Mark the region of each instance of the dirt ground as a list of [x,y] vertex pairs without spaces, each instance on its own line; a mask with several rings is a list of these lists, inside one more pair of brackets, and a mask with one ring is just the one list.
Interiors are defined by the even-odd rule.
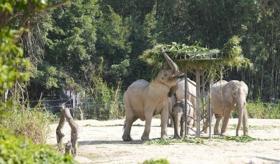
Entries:
[[[209,164],[213,163],[234,163],[238,164],[245,163],[252,163],[256,164],[267,163],[280,163],[280,120],[256,119],[249,119],[249,135],[258,140],[245,143],[220,139],[205,140],[204,143],[197,144],[193,143],[173,143],[169,145],[151,144],[144,143],[140,141],[141,136],[144,128],[144,122],[138,120],[133,125],[131,134],[134,141],[130,142],[123,142],[121,138],[123,131],[123,120],[118,120],[102,121],[92,120],[76,121],[79,125],[79,138],[78,155],[75,159],[80,163],[99,163],[126,164],[141,163],[146,160],[163,158],[168,160],[173,164],[197,163],[201,164],[205,163]],[[160,137],[160,119],[153,119],[152,124],[150,139],[155,139]],[[51,132],[48,137],[48,143],[53,145],[56,143],[55,132],[57,124],[51,124]],[[234,136],[235,132],[234,127],[236,126],[237,120],[231,118],[226,136]],[[63,131],[66,135],[64,142],[68,141],[70,136],[70,130],[68,125],[66,124]],[[173,128],[168,128],[168,134],[171,138],[173,134]]]

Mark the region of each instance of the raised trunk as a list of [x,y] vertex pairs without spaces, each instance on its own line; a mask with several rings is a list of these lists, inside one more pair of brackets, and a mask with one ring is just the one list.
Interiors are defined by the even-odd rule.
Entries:
[[170,67],[173,71],[175,75],[180,72],[179,71],[177,64],[165,53],[164,52],[164,56],[166,61]]

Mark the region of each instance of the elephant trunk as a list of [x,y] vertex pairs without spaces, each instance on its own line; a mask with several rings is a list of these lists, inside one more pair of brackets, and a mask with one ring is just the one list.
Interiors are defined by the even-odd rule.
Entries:
[[[245,119],[244,116],[244,112],[246,109],[245,104],[246,106],[246,97],[245,99],[242,97],[240,97],[237,104],[238,114],[239,115],[238,118],[238,122],[236,130],[236,136],[240,135],[239,134],[239,130],[242,122],[243,122],[243,129],[245,128],[244,123],[247,124],[247,120],[244,120],[243,121],[243,117]],[[247,111],[246,110],[246,114],[247,116]],[[246,118],[247,119],[247,117]]]
[[164,56],[166,61],[170,67],[173,71],[175,75],[179,74],[179,72],[180,74],[179,69],[176,63],[164,52]]
[[248,135],[248,113],[245,105],[243,112],[243,135]]

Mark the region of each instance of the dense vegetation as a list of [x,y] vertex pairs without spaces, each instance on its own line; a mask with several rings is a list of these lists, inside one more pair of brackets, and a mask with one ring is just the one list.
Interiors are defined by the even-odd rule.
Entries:
[[23,137],[16,137],[12,135],[6,130],[0,129],[0,163],[21,163],[25,164],[32,163],[43,163],[54,164],[61,163],[70,164],[74,163],[72,157],[68,156],[63,156],[57,153],[58,152],[49,146],[37,144],[33,144],[32,142],[27,139]]
[[[78,0],[70,2],[56,4],[57,1],[48,0],[49,4],[56,8],[49,7],[43,12],[37,12],[34,7],[42,11],[46,6],[45,1],[34,1],[36,4],[23,6],[13,12],[13,6],[6,5],[5,1],[1,2],[1,20],[0,24],[1,30],[1,38],[5,38],[5,42],[1,39],[0,52],[0,91],[4,101],[7,96],[14,97],[17,101],[45,99],[60,99],[64,90],[70,90],[81,93],[85,98],[92,98],[94,102],[91,106],[98,106],[99,111],[93,114],[102,115],[104,119],[111,118],[122,114],[121,97],[122,93],[131,82],[137,79],[151,79],[153,68],[140,58],[146,49],[150,49],[159,44],[170,44],[174,42],[181,44],[222,50],[230,38],[238,36],[244,57],[250,59],[254,66],[249,69],[228,69],[224,75],[224,79],[235,79],[244,80],[250,87],[249,98],[253,100],[273,101],[279,99],[280,95],[279,80],[280,80],[279,53],[280,46],[279,42],[280,28],[280,2],[273,0],[231,0],[225,1],[193,0],[187,1],[175,0],[121,0],[117,1],[111,0]],[[30,9],[28,14],[20,11]],[[20,27],[25,27],[26,31]],[[15,43],[13,38],[17,38]]]
[[279,2],[271,0],[247,0],[215,2],[205,0],[195,1],[174,1],[166,0],[162,1],[126,0],[117,1],[109,0],[78,0],[45,13],[37,15],[31,22],[31,30],[22,37],[24,46],[25,57],[29,57],[33,68],[30,82],[26,84],[30,99],[38,99],[41,93],[45,96],[58,93],[64,88],[79,90],[86,90],[87,94],[96,99],[104,97],[101,101],[116,99],[107,95],[120,86],[123,91],[133,80],[141,78],[151,79],[151,68],[138,58],[146,49],[151,48],[158,43],[167,43],[176,42],[191,45],[195,44],[204,47],[221,49],[232,36],[237,35],[242,39],[241,43],[244,55],[254,63],[254,67],[250,70],[228,70],[225,76],[226,79],[243,79],[250,87],[250,99],[260,98],[266,100],[279,99],[279,75],[280,69],[278,64],[279,58],[279,36],[280,32],[279,25]]
[[[250,63],[244,59],[249,58],[253,65],[250,69],[228,69],[223,78],[244,80],[249,86],[249,98],[258,103],[249,103],[248,108],[251,117],[266,118],[279,118],[279,105],[274,104],[280,97],[280,54],[280,2],[275,0],[229,0],[225,1],[193,0],[186,1],[178,0],[79,0],[72,1],[62,0],[0,0],[0,128],[4,127],[9,128],[13,135],[25,135],[36,143],[44,143],[50,116],[44,110],[44,105],[52,103],[41,103],[37,100],[49,99],[60,100],[65,98],[65,91],[72,91],[79,94],[84,102],[91,102],[82,104],[89,116],[104,119],[119,117],[123,115],[122,98],[122,93],[131,82],[137,79],[151,79],[153,74],[153,67],[143,60],[147,49],[152,49],[158,45],[181,45],[187,51],[192,48],[199,47],[201,51],[209,49],[220,49],[223,53],[227,51],[229,47],[235,46],[233,53],[242,56],[237,64]],[[11,163],[24,161],[41,162],[45,160],[72,162],[72,160],[58,155],[53,151],[43,146],[34,145],[24,139],[17,139],[7,134],[5,130],[0,130],[1,154],[0,163],[10,159]],[[30,151],[22,152],[22,146]],[[273,103],[261,103],[262,101],[273,101]],[[172,47],[168,50],[173,51]]]
[[[38,106],[38,110],[30,110],[29,106],[25,106],[26,98],[25,87],[32,73],[32,62],[27,57],[28,53],[25,53],[22,47],[26,43],[23,39],[25,35],[28,35],[33,16],[48,9],[63,3],[58,1],[48,2],[44,0],[34,0],[30,1],[22,0],[1,0],[0,3],[0,97],[0,163],[74,163],[73,158],[69,156],[65,156],[48,146],[40,144],[45,142],[48,128],[49,118],[47,113],[42,111],[40,106]],[[36,144],[29,140],[32,139]],[[8,131],[2,128],[8,128]]]

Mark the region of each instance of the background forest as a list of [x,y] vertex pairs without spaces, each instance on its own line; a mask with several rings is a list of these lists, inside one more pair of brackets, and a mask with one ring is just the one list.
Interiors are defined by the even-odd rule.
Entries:
[[[241,40],[242,51],[245,57],[250,59],[254,66],[249,69],[228,68],[222,78],[228,80],[235,79],[245,81],[249,87],[249,97],[250,103],[247,105],[250,117],[261,118],[280,118],[280,20],[280,1],[276,0],[72,0],[0,0],[0,146],[0,161],[11,163],[46,163],[74,163],[73,159],[69,156],[62,156],[49,146],[39,144],[45,143],[50,122],[54,120],[54,116],[47,111],[59,108],[60,103],[69,101],[72,93],[81,100],[75,111],[85,118],[110,119],[123,117],[122,95],[129,84],[138,79],[152,80],[154,68],[139,58],[145,50],[153,47],[157,44],[177,42],[181,44],[202,46],[212,49],[222,49],[225,43],[234,36],[238,36]],[[30,139],[23,138],[17,136],[24,136]]]
[[[184,43],[188,45],[198,45],[209,48],[221,48],[232,36],[236,35],[240,37],[244,56],[250,59],[253,64],[252,69],[228,69],[224,75],[224,79],[236,79],[245,81],[250,88],[249,99],[261,101],[277,101],[280,96],[280,64],[280,2],[273,0],[225,0],[221,1],[197,0],[148,0],[75,0],[77,1],[63,3],[55,8],[51,8],[45,11],[34,14],[25,25],[29,28],[20,37],[20,44],[23,48],[23,57],[26,63],[25,72],[29,75],[23,79],[17,78],[15,84],[1,86],[4,99],[9,95],[20,102],[27,101],[35,104],[39,99],[54,100],[61,99],[64,90],[71,90],[80,93],[83,97],[95,102],[90,106],[97,106],[103,108],[109,112],[118,114],[122,109],[121,104],[123,92],[131,82],[137,79],[152,79],[153,68],[138,58],[145,50],[151,48],[158,43],[169,43],[173,42]],[[15,21],[10,24],[16,27],[19,22]]]

